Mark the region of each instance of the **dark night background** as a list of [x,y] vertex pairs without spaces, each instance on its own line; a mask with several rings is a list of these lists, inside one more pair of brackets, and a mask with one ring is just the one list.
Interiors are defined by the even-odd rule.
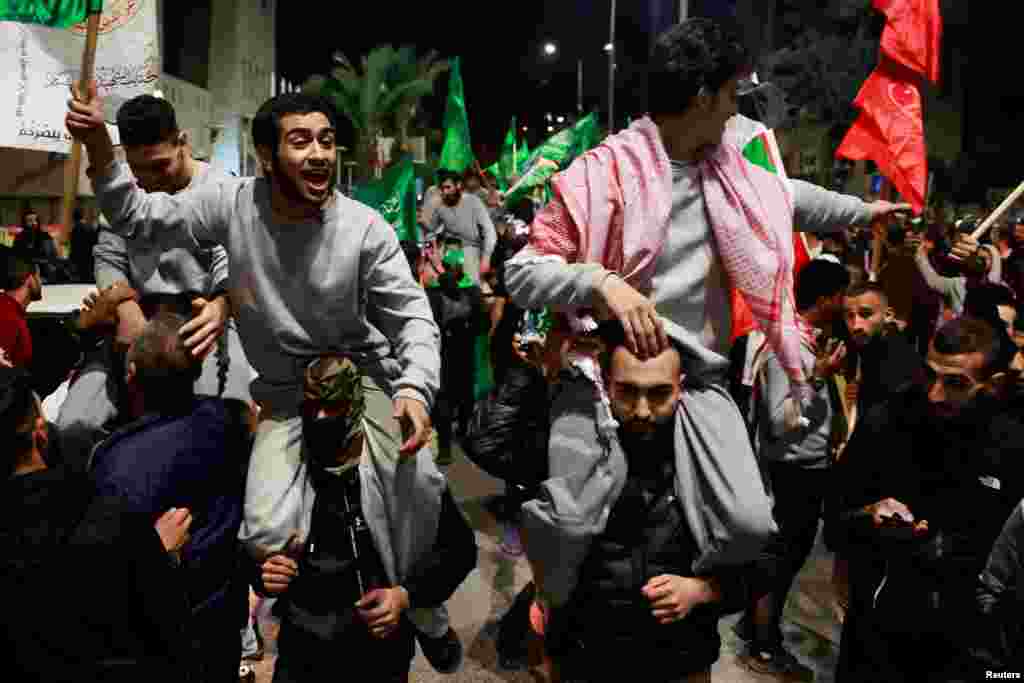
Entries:
[[[354,62],[377,44],[415,44],[421,53],[434,48],[444,57],[460,56],[474,146],[482,162],[494,160],[512,115],[529,128],[531,146],[547,135],[542,128],[543,113],[572,114],[576,108],[576,59],[584,58],[584,109],[605,112],[608,96],[608,58],[602,47],[608,42],[610,0],[524,0],[499,4],[451,1],[438,3],[367,2],[354,11],[345,5],[332,15],[297,10],[287,2],[278,3],[278,69],[281,75],[300,84],[310,75],[330,71],[333,51],[342,49]],[[962,71],[958,84],[964,100],[961,128],[963,154],[953,170],[973,196],[988,186],[1005,187],[1018,184],[1022,175],[1015,161],[1024,155],[1024,138],[1016,134],[1016,119],[1024,101],[1014,73],[1019,27],[1009,16],[1013,3],[971,3],[969,24],[966,0],[942,0],[946,52],[959,55]],[[653,36],[676,20],[677,0],[619,0],[616,33],[618,60],[616,107],[618,125],[624,124],[626,114],[643,112],[642,73]],[[758,0],[690,0],[690,15],[723,16],[759,10],[766,5]],[[423,102],[426,119],[432,127],[441,127],[448,76],[439,78],[434,95]],[[756,21],[748,23],[746,39],[757,52],[769,49]],[[540,47],[550,39],[560,46],[556,60],[544,60]],[[816,0],[774,0],[775,7],[799,5],[813,8]]]

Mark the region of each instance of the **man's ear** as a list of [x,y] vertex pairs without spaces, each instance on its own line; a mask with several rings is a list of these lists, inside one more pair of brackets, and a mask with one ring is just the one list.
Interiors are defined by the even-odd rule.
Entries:
[[260,161],[261,167],[265,176],[269,176],[273,170],[273,154],[271,149],[264,145],[256,146],[256,151]]
[[885,308],[885,321],[887,324],[895,322],[895,312],[892,306]]

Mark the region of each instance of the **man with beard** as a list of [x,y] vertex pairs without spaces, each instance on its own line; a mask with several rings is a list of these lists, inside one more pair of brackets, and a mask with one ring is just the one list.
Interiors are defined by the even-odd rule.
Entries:
[[859,415],[864,415],[873,407],[919,378],[922,369],[921,358],[904,336],[897,331],[892,323],[893,316],[884,288],[874,283],[864,283],[848,289],[844,304],[846,325],[854,352],[854,362],[859,378],[851,392],[856,394],[856,404]]
[[8,254],[4,266],[4,278],[0,295],[0,349],[4,350],[10,363],[17,367],[27,368],[31,365],[33,354],[32,338],[26,319],[26,311],[29,304],[42,299],[42,284],[39,269],[33,262],[20,256]]
[[849,619],[844,626],[838,680],[858,683],[981,680],[985,674],[972,663],[970,652],[980,632],[974,619],[976,582],[1001,528],[1024,494],[1024,427],[1005,399],[1012,383],[996,332],[987,322],[965,317],[947,323],[936,332],[927,357],[927,379],[869,411],[847,448],[842,509],[851,551],[883,566],[882,575],[851,574],[851,599],[862,619],[855,631]]
[[[800,339],[792,297],[793,230],[834,231],[909,207],[883,202],[870,204],[796,180],[785,180],[747,162],[737,147],[725,139],[728,122],[736,115],[738,87],[751,59],[736,32],[702,17],[681,22],[657,39],[649,64],[648,79],[652,117],[643,117],[575,160],[567,170],[553,177],[554,198],[536,217],[530,231],[530,244],[507,263],[507,282],[512,299],[523,308],[559,307],[594,310],[597,318],[617,319],[623,325],[630,350],[643,359],[667,349],[669,336],[683,348],[687,374],[700,378],[701,389],[679,401],[679,459],[687,458],[708,475],[700,480],[733,534],[700,557],[705,566],[741,564],[752,560],[774,532],[770,506],[760,483],[747,432],[727,386],[732,321],[730,287],[739,291],[787,371],[792,394],[800,408],[813,394],[800,362]],[[602,532],[607,508],[618,495],[625,474],[620,462],[600,459],[595,443],[584,444],[562,427],[583,410],[593,426],[597,373],[590,366],[586,378],[562,394],[552,413],[551,477],[540,500],[524,505],[527,554],[560,558],[556,567],[534,567],[544,601],[558,603],[566,598],[590,535]],[[600,426],[586,432],[586,439],[600,439]],[[593,321],[580,320],[583,330]]]
[[602,363],[612,412],[619,425],[616,441],[628,462],[629,474],[622,494],[611,509],[606,531],[596,537],[582,566],[576,588],[566,607],[555,612],[549,622],[548,643],[567,680],[590,681],[624,680],[641,672],[643,680],[654,683],[710,681],[710,669],[719,656],[720,642],[717,624],[724,600],[738,608],[747,595],[740,573],[694,576],[691,567],[699,551],[684,520],[680,501],[674,492],[674,417],[684,386],[681,353],[674,346],[644,361],[627,348],[621,326],[608,322],[600,332],[606,347]]
[[[96,285],[101,289],[126,280],[138,293],[140,298],[125,300],[118,308],[118,327],[115,335],[106,335],[86,351],[82,364],[70,385],[57,422],[65,438],[69,457],[85,462],[93,446],[126,421],[123,414],[124,388],[120,379],[124,374],[123,353],[143,329],[147,321],[163,311],[192,318],[181,330],[188,348],[202,361],[202,372],[196,383],[197,394],[230,398],[248,402],[251,370],[240,344],[234,324],[229,323],[230,303],[226,292],[228,283],[228,255],[221,245],[179,247],[165,250],[139,240],[127,239],[117,232],[131,233],[135,228],[131,220],[125,220],[113,230],[101,229],[94,252]],[[193,159],[185,134],[179,131],[174,108],[165,100],[144,94],[125,102],[117,112],[117,125],[129,169],[140,187],[149,192],[186,193],[227,177],[200,161]]]
[[443,230],[444,237],[460,239],[465,256],[465,272],[476,282],[480,282],[481,273],[490,270],[490,261],[497,239],[495,229],[487,207],[476,195],[465,192],[460,175],[443,169],[439,174],[442,205],[435,210],[428,226],[428,234],[435,235]]
[[[135,186],[125,164],[116,162],[93,81],[87,102],[77,96],[70,101],[66,124],[73,135],[84,142],[95,170],[94,187],[102,208],[114,226],[133,225],[131,238],[168,248],[222,243],[229,256],[229,292],[245,353],[258,374],[250,389],[262,410],[250,464],[241,539],[258,562],[291,547],[309,509],[304,507],[301,447],[303,427],[300,411],[304,370],[309,360],[329,352],[350,354],[378,392],[387,397],[366,414],[370,457],[391,461],[415,455],[426,445],[431,430],[429,412],[439,383],[439,335],[425,294],[413,278],[393,228],[376,212],[335,190],[337,112],[327,100],[302,93],[283,94],[266,101],[253,120],[253,136],[265,178],[230,178],[204,185],[185,195],[151,194]],[[434,635],[444,634],[448,615],[437,613],[435,621],[416,624]]]

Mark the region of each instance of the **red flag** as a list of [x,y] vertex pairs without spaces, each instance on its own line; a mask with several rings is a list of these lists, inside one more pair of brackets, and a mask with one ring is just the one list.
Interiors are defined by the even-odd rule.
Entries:
[[887,17],[881,40],[882,54],[937,84],[940,76],[942,20],[938,0],[873,0],[873,6]]
[[912,204],[915,212],[919,214],[923,210],[928,174],[920,91],[912,74],[898,75],[903,69],[884,58],[862,87],[853,104],[862,111],[836,151],[836,156],[854,160],[872,159],[904,198]]

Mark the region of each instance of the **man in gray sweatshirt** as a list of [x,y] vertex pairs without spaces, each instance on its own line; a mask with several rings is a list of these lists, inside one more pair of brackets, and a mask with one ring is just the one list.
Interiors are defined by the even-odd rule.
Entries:
[[780,531],[767,550],[779,563],[771,591],[757,600],[746,613],[746,634],[750,636],[748,649],[740,659],[747,667],[759,673],[785,674],[800,671],[803,667],[783,646],[781,619],[787,596],[793,581],[811,552],[831,487],[830,473],[835,451],[846,435],[845,416],[834,377],[845,356],[845,346],[830,339],[833,325],[842,319],[844,294],[850,280],[846,267],[828,261],[812,260],[799,273],[795,289],[796,305],[806,331],[801,350],[802,360],[815,392],[812,401],[803,412],[809,423],[805,425],[795,421],[788,378],[778,358],[764,340],[758,353],[754,389],[754,406],[759,438],[758,456],[763,474],[773,497],[773,515]]
[[[681,407],[688,436],[677,448],[709,462],[716,458],[752,459],[747,432],[727,388],[728,353],[732,326],[729,277],[708,216],[699,161],[722,142],[727,122],[736,114],[738,82],[750,60],[736,34],[706,19],[689,19],[659,37],[650,60],[649,88],[651,116],[671,164],[670,211],[665,239],[656,258],[649,289],[641,293],[615,271],[579,257],[581,238],[591,227],[571,225],[549,243],[559,245],[559,254],[540,246],[535,222],[530,244],[506,265],[508,291],[517,305],[529,309],[551,306],[572,309],[590,309],[621,322],[626,329],[630,350],[644,358],[655,356],[668,347],[668,336],[684,351],[684,371],[701,389],[685,391]],[[614,499],[622,474],[606,477],[595,430],[573,435],[562,432],[581,409],[593,424],[593,402],[581,391],[577,400],[568,392],[553,406],[549,488],[543,499],[524,505],[530,540],[526,543],[544,601],[554,604],[567,600],[589,539],[603,531],[605,506]],[[788,181],[794,225],[808,231],[834,232],[907,208],[886,202],[867,203],[796,179]],[[723,509],[741,511],[747,501],[737,502],[729,491],[722,491]],[[580,197],[608,191],[605,186],[574,188]],[[585,165],[601,152],[592,150],[573,163]],[[564,549],[571,539],[579,539],[571,553]],[[546,210],[558,209],[559,195]],[[600,494],[585,494],[593,484]],[[749,174],[766,172],[749,166]],[[629,187],[644,186],[632,178]]]
[[[148,319],[164,310],[193,318],[183,329],[187,345],[196,357],[203,357],[202,373],[196,384],[196,393],[248,401],[252,371],[242,350],[234,324],[230,320],[230,304],[226,293],[228,282],[228,255],[221,245],[207,245],[165,250],[138,240],[128,240],[112,230],[101,230],[94,250],[96,284],[101,289],[126,280],[140,295],[139,302],[131,298],[118,306],[118,334],[87,350],[83,365],[70,385],[57,422],[65,441],[66,457],[84,463],[95,444],[111,432],[104,429],[118,416],[124,370],[119,354],[140,334]],[[173,107],[167,101],[144,94],[125,103],[117,112],[118,129],[129,167],[139,186],[148,192],[187,193],[203,185],[227,177],[192,157],[187,140],[179,129]],[[119,226],[119,232],[131,231],[132,225]]]
[[482,274],[490,270],[490,260],[497,242],[497,235],[489,212],[483,201],[474,194],[463,191],[462,179],[457,173],[441,170],[439,174],[442,203],[433,212],[427,232],[433,237],[442,236],[456,239],[461,242],[465,260],[465,273],[478,283]]
[[304,369],[314,359],[330,352],[352,357],[377,389],[393,400],[393,413],[366,415],[368,448],[374,456],[391,460],[420,453],[430,434],[429,410],[437,390],[440,366],[439,334],[425,294],[412,277],[393,229],[377,212],[342,195],[334,188],[336,112],[327,100],[295,92],[267,100],[253,120],[253,136],[261,161],[264,178],[229,178],[206,184],[185,195],[148,193],[136,186],[125,164],[116,162],[93,82],[87,101],[78,92],[68,105],[67,128],[88,149],[97,197],[112,225],[130,239],[154,243],[165,249],[220,243],[228,253],[230,269],[228,290],[246,355],[259,375],[250,386],[253,398],[262,408],[250,466],[241,539],[258,560],[293,547],[297,529],[307,528],[312,501],[302,499],[306,474],[301,457],[302,425],[300,410]]

